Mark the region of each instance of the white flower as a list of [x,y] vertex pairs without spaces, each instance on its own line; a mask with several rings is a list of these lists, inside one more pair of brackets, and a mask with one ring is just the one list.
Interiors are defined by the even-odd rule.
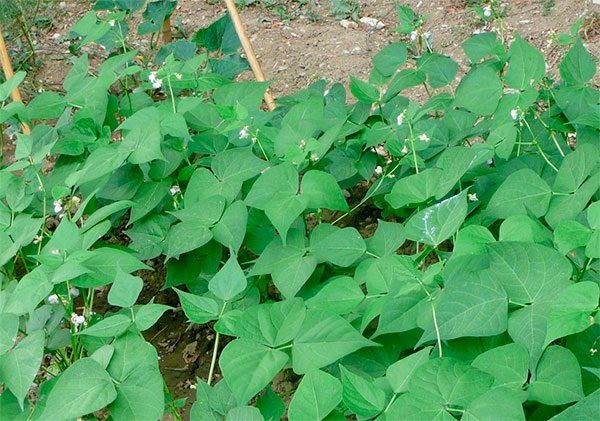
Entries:
[[386,150],[385,150],[383,146],[378,146],[375,148],[375,152],[380,156],[385,157],[388,155]]
[[519,115],[518,110],[514,109],[513,109],[510,111],[510,115],[512,119],[516,121],[517,120],[519,119]]
[[156,79],[156,81],[152,83],[153,88],[156,89],[160,89],[162,86],[162,80],[160,79]]
[[151,83],[155,83],[157,79],[157,73],[155,72],[151,72],[148,77],[148,78]]
[[239,139],[245,139],[249,137],[249,135],[248,126],[245,126],[240,130],[239,135]]
[[180,187],[176,185],[173,185],[169,190],[170,194],[173,196],[180,192]]
[[383,172],[383,168],[380,166],[376,166],[376,168],[374,170],[374,174],[378,176],[382,174]]
[[299,144],[299,148],[302,149],[304,149],[306,146],[306,141],[303,139],[302,139]]
[[82,315],[77,315],[76,313],[72,313],[71,316],[70,320],[72,324],[76,327],[85,323],[85,317]]
[[487,160],[486,163],[488,165],[492,165],[494,162],[492,158],[491,158]]
[[418,33],[416,31],[412,31],[410,35],[410,40],[413,42],[417,41],[418,37]]
[[329,95],[330,91],[331,90],[327,89],[324,91],[324,96],[325,96]]
[[58,200],[53,202],[54,210],[55,213],[60,213],[63,209],[63,207],[61,201]]
[[74,196],[71,198],[71,202],[77,205],[78,204],[81,202],[81,198],[78,196]]
[[54,255],[59,255],[60,253],[61,252],[57,249],[53,249],[52,251],[51,249],[51,254]]
[[315,153],[312,153],[310,156],[310,160],[313,161],[318,161],[320,157]]
[[182,74],[178,73],[175,74],[176,78],[176,79],[181,80],[182,78]]
[[400,126],[403,124],[403,120],[406,112],[406,110],[405,108],[397,117],[397,125]]
[[427,135],[427,134],[424,133],[418,136],[419,140],[426,142],[430,141],[430,139]]
[[196,384],[192,384],[188,387],[191,387],[189,388],[193,390],[197,389],[197,385]]
[[402,154],[406,154],[408,153],[408,149],[406,145],[405,144],[401,151]]
[[111,20],[108,22],[111,27],[114,27],[115,25],[115,20]]
[[476,193],[468,193],[468,195],[467,195],[469,200],[475,202],[479,200]]
[[491,8],[490,6],[485,6],[483,10],[483,13],[485,17],[490,17],[492,13]]
[[70,293],[73,298],[78,297],[80,295],[80,291],[76,287],[72,286],[70,288]]
[[58,296],[55,294],[53,294],[47,297],[48,304],[58,304],[59,300]]
[[389,178],[395,178],[396,176],[397,175],[391,173],[386,176]]
[[34,237],[33,244],[39,244],[42,240],[42,236],[38,235],[37,235]]

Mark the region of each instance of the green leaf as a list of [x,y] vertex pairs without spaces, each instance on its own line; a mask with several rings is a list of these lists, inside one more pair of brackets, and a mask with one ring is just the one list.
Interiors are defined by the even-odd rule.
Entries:
[[109,406],[110,413],[115,420],[152,419],[159,419],[163,414],[165,401],[164,396],[163,381],[158,366],[158,354],[155,348],[136,333],[130,331],[113,342],[115,351],[107,370],[116,381],[117,397]]
[[27,73],[23,71],[19,71],[9,79],[0,85],[0,102],[4,102],[12,93],[14,89],[16,89],[25,78]]
[[228,344],[223,350],[219,360],[219,364],[224,377],[236,398],[239,402],[247,402],[267,385],[280,370],[284,367],[288,360],[288,355],[282,351],[274,350],[257,343],[244,339],[236,339]]
[[52,119],[60,117],[66,105],[65,99],[56,92],[46,91],[34,98],[28,105],[29,117],[31,119]]
[[[436,198],[439,199],[443,197],[452,190],[465,174],[468,170],[484,163],[489,159],[493,157],[493,151],[487,146],[481,144],[468,147],[459,146],[446,149],[440,156],[435,165],[442,170],[435,193]],[[429,169],[422,172],[429,171]]]
[[563,59],[559,66],[559,70],[562,78],[568,85],[582,85],[588,82],[596,73],[596,61],[593,56],[591,56],[583,44],[579,37],[577,40]]
[[317,259],[319,263],[324,262],[328,262],[335,265],[345,267],[352,265],[355,261],[362,257],[366,250],[366,244],[356,229],[351,227],[341,229],[341,228],[328,224],[320,224],[311,232],[310,241],[310,251]]
[[264,161],[255,156],[250,148],[234,148],[223,151],[217,154],[212,161],[211,166],[214,173],[221,182],[242,182],[257,175],[269,165]]
[[440,185],[440,179],[443,173],[439,168],[429,168],[419,173],[401,178],[394,184],[391,192],[385,196],[386,201],[395,209],[401,208],[413,204],[418,204],[423,203],[435,195]]
[[490,231],[485,227],[478,225],[469,225],[459,230],[456,237],[453,250],[453,256],[456,257],[468,255],[476,255],[487,254],[486,244],[495,242],[496,240]]
[[504,55],[505,53],[504,46],[497,40],[497,36],[495,32],[483,32],[472,37],[462,43],[462,47],[466,55],[472,63],[477,63],[486,57],[492,55]]
[[[493,336],[504,332],[507,328],[507,299],[505,291],[492,277],[485,279],[480,276],[467,274],[448,284],[436,298],[434,304],[436,311],[437,325],[441,340],[455,339],[462,337]],[[427,325],[419,344],[436,338],[436,330],[433,321]]]
[[264,419],[259,409],[255,407],[251,406],[241,406],[243,407],[232,408],[227,414],[225,421],[263,421]]
[[131,153],[129,157],[129,162],[133,164],[139,164],[148,162],[157,159],[165,159],[161,150],[161,142],[163,138],[160,131],[160,114],[157,108],[153,107],[147,107],[138,111],[118,127],[125,133],[123,140],[120,144],[120,148]]
[[270,303],[266,303],[254,306],[244,311],[240,318],[234,321],[235,325],[233,330],[236,335],[242,338],[247,339],[273,347],[281,346],[291,341],[297,334],[304,320],[306,310],[303,300],[299,298],[293,298],[278,302]]
[[184,312],[187,318],[194,323],[203,324],[209,321],[216,319],[219,313],[218,305],[214,300],[210,298],[184,292],[176,288],[173,288],[178,295]]
[[229,301],[241,292],[245,290],[247,283],[246,277],[239,264],[236,257],[232,255],[221,269],[210,281],[208,286],[209,290],[219,298],[225,301]]
[[131,318],[123,314],[115,314],[115,315],[108,317],[81,331],[79,334],[103,338],[115,337],[120,335],[125,332],[132,323]]
[[92,358],[83,358],[72,364],[58,379],[48,396],[42,418],[51,419],[66,419],[80,417],[104,408],[117,398],[117,394],[111,378],[105,369]]
[[287,233],[292,224],[303,212],[306,208],[306,199],[304,196],[290,195],[286,193],[278,193],[271,199],[265,209],[265,213],[279,233],[284,244],[286,243]]
[[149,303],[139,308],[135,314],[135,319],[134,321],[136,326],[140,331],[144,331],[148,329],[153,326],[164,313],[169,310],[173,310],[172,307],[160,304],[155,304]]
[[403,90],[424,83],[426,79],[426,75],[425,72],[415,69],[405,69],[396,74],[390,83],[382,99],[383,102],[387,102],[393,98]]
[[19,318],[17,315],[10,313],[0,313],[0,356],[12,348],[15,340],[17,336],[19,325]]
[[551,346],[546,349],[539,362],[537,369],[537,375],[529,388],[530,394],[530,399],[540,402],[546,405],[561,405],[582,399],[584,396],[581,379],[581,370],[576,357],[572,352],[565,348],[558,346]]
[[362,418],[370,418],[376,415],[383,410],[385,403],[385,394],[383,390],[379,388],[370,381],[349,371],[340,364],[343,391],[342,395],[343,401],[353,413]]
[[388,367],[386,371],[386,377],[391,386],[394,393],[397,394],[409,391],[408,390],[408,382],[415,371],[429,360],[432,347],[426,347],[396,362]]
[[267,387],[265,393],[257,400],[255,405],[260,411],[262,415],[266,421],[278,421],[282,418],[285,413],[287,408],[283,400],[269,387]]
[[407,58],[407,51],[406,44],[397,42],[388,45],[374,56],[372,60],[374,66],[380,74],[386,77],[392,76],[404,63]]
[[546,339],[544,345],[547,345],[556,339],[580,332],[589,327],[593,322],[591,318],[591,313],[598,308],[599,293],[599,289],[596,283],[589,281],[584,281],[570,286],[562,291],[560,295],[553,301],[553,309],[548,317]]
[[600,230],[600,201],[591,204],[587,209],[587,220],[590,227],[595,230]]
[[516,241],[536,243],[550,245],[552,242],[552,232],[547,228],[538,220],[534,219],[527,215],[521,214],[511,216],[501,223],[499,237],[499,241]]
[[406,230],[406,237],[411,240],[421,242],[436,247],[455,233],[462,224],[467,214],[467,202],[466,198],[467,190],[465,190],[457,195],[442,201],[417,213],[409,219],[405,226]]
[[456,90],[454,105],[455,107],[464,108],[480,116],[491,116],[496,109],[501,97],[503,88],[502,83],[495,70],[489,66],[479,66],[467,74],[462,80]]
[[215,239],[222,244],[235,252],[237,252],[241,246],[245,236],[247,227],[248,213],[246,206],[243,201],[236,201],[227,207],[221,219],[211,230]]
[[439,88],[447,85],[453,82],[459,68],[458,63],[449,57],[441,54],[433,53],[427,53],[420,58],[417,62],[418,67],[427,74],[430,86],[434,88]]
[[494,389],[487,392],[483,395],[475,399],[466,409],[460,421],[498,421],[502,420],[519,421],[525,421],[525,416],[519,395],[513,392],[503,389]]
[[513,341],[524,346],[530,355],[529,364],[530,371],[534,372],[539,358],[542,354],[544,341],[546,336],[546,327],[547,317],[551,307],[548,302],[543,302],[524,307],[509,314],[508,323],[508,332]]
[[564,255],[577,248],[586,246],[592,235],[592,231],[581,223],[571,220],[562,220],[554,230],[554,241],[560,253]]
[[40,367],[44,353],[45,334],[42,329],[24,337],[15,348],[0,356],[0,379],[16,398],[22,409],[24,399],[32,384]]
[[361,348],[368,346],[376,346],[377,344],[365,338],[345,320],[339,316],[320,310],[308,310],[300,332],[294,340],[292,351],[294,371],[299,375],[325,366]]
[[389,222],[382,220],[378,220],[378,226],[374,235],[366,240],[367,248],[369,252],[378,256],[381,257],[388,255],[394,254],[399,247],[405,242],[406,238],[403,225],[399,223]]
[[322,420],[342,401],[342,386],[338,379],[327,373],[320,370],[312,370],[305,374],[293,397],[289,407],[289,417],[290,421],[311,420]]
[[349,208],[342,192],[334,176],[326,172],[314,170],[310,170],[303,175],[302,182],[302,196],[306,198],[307,208],[312,209],[324,208],[348,212]]
[[599,389],[585,397],[577,403],[571,406],[559,414],[550,419],[553,421],[561,421],[584,420],[595,420],[600,418],[600,407],[597,403],[600,398],[600,389]]
[[552,193],[549,185],[531,169],[523,169],[513,173],[506,178],[490,199],[486,211],[490,217],[504,219],[512,215],[532,213],[535,217],[540,217],[544,215],[548,209]]
[[489,390],[494,380],[492,376],[453,358],[444,357],[430,360],[418,368],[411,377],[409,381],[409,391],[422,399],[430,401],[432,405],[445,405],[467,407],[471,402]]
[[266,169],[253,184],[244,201],[249,206],[259,209],[264,210],[270,201],[279,193],[283,193],[291,196],[297,194],[299,186],[298,177],[298,172],[294,166],[288,163],[284,163],[279,165]]
[[477,356],[473,361],[471,365],[480,370],[494,376],[494,388],[501,387],[505,387],[517,390],[521,390],[528,378],[529,360],[529,356],[526,348],[518,343],[512,343],[491,349]]
[[353,96],[363,103],[370,104],[378,101],[380,93],[378,88],[368,83],[351,76],[351,80],[350,89]]
[[584,182],[591,173],[596,167],[596,157],[599,153],[598,149],[592,144],[583,144],[578,146],[576,150],[565,157],[560,167],[553,184],[552,190],[557,193],[574,193]]
[[134,205],[132,207],[129,223],[134,223],[152,211],[164,198],[169,192],[169,182],[165,180],[161,182],[147,182],[143,183],[133,198]]
[[346,276],[340,276],[327,281],[316,294],[307,301],[307,307],[314,309],[326,309],[337,314],[344,314],[349,313],[355,309],[364,299],[364,295],[359,285],[353,278]]
[[167,235],[166,242],[167,242],[166,253],[165,252],[167,259],[174,257],[179,258],[180,255],[199,248],[209,242],[213,235],[212,233],[202,221],[198,222],[186,221],[171,226]]
[[505,82],[509,87],[522,90],[536,85],[541,81],[545,74],[545,64],[543,54],[534,47],[522,39],[520,35],[516,32],[514,41],[511,44],[509,52],[509,65],[508,70],[505,76]]
[[135,303],[143,287],[143,281],[141,278],[133,276],[124,272],[119,268],[117,268],[117,275],[108,295],[108,301],[111,305],[125,308],[128,307],[132,307]]
[[509,298],[520,303],[534,303],[551,297],[557,293],[557,289],[568,284],[572,271],[569,261],[554,249],[535,244],[515,242],[498,242],[488,244],[490,260],[490,278],[496,279],[505,289]]

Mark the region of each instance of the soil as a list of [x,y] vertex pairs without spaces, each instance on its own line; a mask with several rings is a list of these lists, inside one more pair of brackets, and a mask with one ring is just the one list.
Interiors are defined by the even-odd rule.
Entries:
[[[378,19],[386,25],[377,31],[360,23],[345,28],[331,14],[330,1],[312,1],[308,6],[289,0],[278,0],[284,11],[279,17],[275,8],[266,8],[259,4],[240,8],[242,18],[267,78],[274,80],[272,91],[277,98],[306,87],[320,78],[349,85],[349,74],[367,80],[371,67],[371,58],[387,44],[403,39],[393,30],[397,23],[395,0],[359,0],[361,15]],[[570,25],[582,17],[587,17],[581,34],[590,52],[600,58],[600,5],[594,5],[591,0],[506,0],[509,7],[504,22],[506,35],[509,41],[517,30],[525,39],[544,52],[550,71],[555,71],[565,51],[554,42],[548,43],[553,33],[568,32]],[[181,415],[186,419],[195,394],[196,377],[207,380],[215,335],[211,326],[189,326],[179,306],[174,312],[168,312],[145,336],[156,346],[160,356],[160,366],[169,389],[175,399],[188,398]],[[70,67],[68,43],[63,40],[79,17],[90,10],[94,1],[69,0],[52,2],[42,13],[51,18],[51,26],[34,32],[39,66],[32,69],[23,91],[26,99],[39,90],[60,90],[65,75]],[[473,12],[469,11],[465,0],[405,0],[400,2],[409,5],[421,14],[432,14],[423,27],[433,35],[434,49],[450,56],[460,64],[463,72],[467,70],[467,61],[460,46],[474,31],[492,29],[480,22]],[[222,2],[206,0],[180,0],[173,22],[180,20],[188,36],[226,13]],[[140,274],[146,280],[145,301],[149,300],[164,284],[164,264],[158,260],[154,271]],[[372,235],[377,220],[366,208],[360,215],[348,218],[341,224],[358,226],[365,235]],[[295,380],[290,373],[284,372],[273,383],[273,388],[284,395],[289,403]],[[97,47],[85,47],[93,65],[101,62],[107,52]],[[6,164],[14,152],[13,136],[6,134],[2,165]],[[177,306],[176,296],[168,292],[158,292],[156,302]],[[143,50],[148,47],[148,39],[134,39],[134,46]],[[239,79],[252,80],[252,72],[245,72]],[[13,53],[18,52],[17,43],[8,40]],[[220,380],[218,366],[213,381]],[[595,83],[599,85],[600,77],[597,73]]]

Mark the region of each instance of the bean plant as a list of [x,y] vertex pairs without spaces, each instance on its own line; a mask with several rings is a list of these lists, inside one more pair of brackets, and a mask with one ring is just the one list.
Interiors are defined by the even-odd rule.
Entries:
[[[0,119],[6,133],[16,133],[15,159],[0,170],[0,416],[3,420],[160,419],[166,411],[179,418],[178,405],[161,376],[157,351],[144,334],[164,314],[181,308],[190,324],[206,325],[214,331],[208,377],[198,378],[190,420],[451,420],[600,419],[599,287],[600,277],[600,112],[595,60],[574,33],[568,41],[556,76],[548,72],[543,55],[516,32],[507,45],[493,32],[481,32],[461,44],[468,61],[461,65],[420,39],[423,18],[401,5],[399,31],[414,40],[390,44],[374,56],[369,80],[351,78],[349,94],[342,84],[323,81],[277,100],[278,107],[270,113],[260,104],[270,82],[233,82],[246,67],[231,22],[225,17],[187,38],[162,46],[156,43],[163,20],[174,11],[175,1],[148,2],[136,32],[153,37],[151,52],[134,50],[128,41],[135,12],[144,8],[144,0],[102,0],[71,29],[73,60],[61,90],[42,92],[25,105],[8,98],[26,75],[20,72],[0,86]],[[176,298],[169,306],[138,298],[145,285],[139,271],[159,262],[167,266],[163,289]],[[109,55],[99,66],[90,66],[86,44],[103,45]],[[285,394],[271,388],[272,379],[283,371],[294,388]],[[22,122],[32,127],[31,135],[21,132]]]

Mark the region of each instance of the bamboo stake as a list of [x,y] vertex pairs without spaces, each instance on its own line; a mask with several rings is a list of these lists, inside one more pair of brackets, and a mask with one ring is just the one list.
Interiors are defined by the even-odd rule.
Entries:
[[[3,70],[6,80],[10,79],[14,74],[12,66],[6,45],[3,36],[2,29],[0,26],[0,59]],[[22,98],[19,89],[15,88],[12,93],[12,97],[14,101],[22,102]],[[22,122],[22,128],[24,134],[30,134],[31,131],[28,125],[24,122]]]
[[[239,39],[245,52],[253,72],[257,81],[265,81],[266,79],[259,63],[257,59],[252,45],[248,37],[240,17],[236,6],[234,0],[225,0],[227,7],[230,16]],[[264,95],[264,99],[268,109],[271,111],[275,110],[276,105],[273,97],[269,90],[267,90]]]
[[170,15],[165,18],[165,19],[162,26],[163,44],[167,44],[171,42],[172,41],[171,26],[171,17]]

